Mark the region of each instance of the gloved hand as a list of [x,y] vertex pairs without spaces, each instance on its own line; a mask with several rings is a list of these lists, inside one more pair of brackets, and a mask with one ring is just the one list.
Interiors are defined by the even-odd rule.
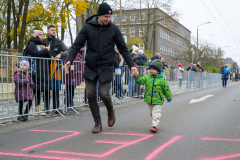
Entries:
[[27,83],[29,83],[29,79],[26,79]]
[[31,87],[34,88],[35,86],[35,84],[33,83],[31,83]]
[[171,102],[171,99],[168,99],[167,102]]

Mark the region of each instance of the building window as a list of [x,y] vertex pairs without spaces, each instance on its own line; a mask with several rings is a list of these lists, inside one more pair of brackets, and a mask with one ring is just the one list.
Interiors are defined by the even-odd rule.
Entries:
[[130,16],[130,20],[133,21],[135,20],[135,14],[133,12]]
[[134,28],[130,28],[130,37],[135,37],[135,28],[133,27]]
[[122,35],[125,36],[125,28],[122,28],[121,31]]
[[139,49],[142,50],[144,50],[144,43],[140,43],[139,45]]
[[139,20],[145,20],[145,13],[139,13]]
[[139,31],[139,37],[142,37],[143,33],[143,30],[140,26]]
[[124,14],[122,14],[122,19],[120,20],[125,21],[126,21],[126,15]]
[[111,17],[111,21],[114,22],[117,20],[117,15],[112,15]]

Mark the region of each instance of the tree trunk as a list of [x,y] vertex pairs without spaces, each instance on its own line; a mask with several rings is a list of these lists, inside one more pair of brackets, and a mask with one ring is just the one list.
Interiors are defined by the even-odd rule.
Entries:
[[11,48],[11,43],[10,34],[9,36],[11,29],[10,25],[11,11],[11,0],[8,0],[8,4],[7,15],[7,49]]
[[19,43],[19,50],[17,51],[22,52],[23,50],[24,37],[25,35],[26,25],[27,13],[29,4],[29,0],[25,0],[25,3],[24,10],[22,23],[20,36]]
[[64,41],[64,37],[65,29],[61,27],[61,40]]
[[13,17],[14,31],[13,30],[14,34],[14,49],[17,49],[17,24],[16,20],[15,5],[14,0],[12,0],[12,5]]
[[71,46],[73,43],[73,39],[70,25],[70,21],[68,21],[68,25],[70,37],[71,41]]

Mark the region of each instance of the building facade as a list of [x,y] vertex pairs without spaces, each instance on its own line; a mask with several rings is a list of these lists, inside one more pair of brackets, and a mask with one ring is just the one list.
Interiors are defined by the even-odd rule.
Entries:
[[180,61],[175,58],[176,54],[189,51],[191,30],[189,30],[177,21],[168,15],[158,8],[153,8],[149,9],[123,10],[122,12],[122,16],[120,17],[119,11],[113,11],[112,22],[115,23],[120,29],[120,20],[122,24],[121,29],[122,35],[127,37],[127,39],[134,37],[142,39],[142,43],[139,44],[139,48],[145,50],[146,48],[152,52],[159,53],[165,60],[168,66],[178,67],[176,66]]

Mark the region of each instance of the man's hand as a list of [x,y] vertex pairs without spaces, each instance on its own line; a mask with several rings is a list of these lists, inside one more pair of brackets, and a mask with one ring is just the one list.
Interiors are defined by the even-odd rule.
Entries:
[[65,73],[68,74],[69,74],[69,70],[71,63],[70,61],[67,61],[65,65]]
[[137,77],[138,75],[138,71],[136,67],[131,67],[131,70],[133,74],[133,76]]
[[59,59],[61,58],[61,55],[59,54],[54,58]]

